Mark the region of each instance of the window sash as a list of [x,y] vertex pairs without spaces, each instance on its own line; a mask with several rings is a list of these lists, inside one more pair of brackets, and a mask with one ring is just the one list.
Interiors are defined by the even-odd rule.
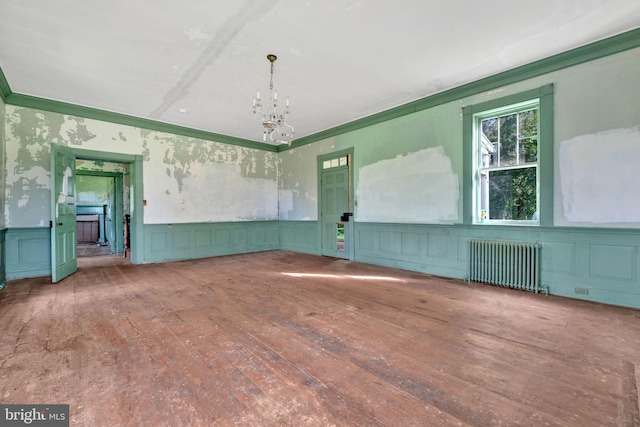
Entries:
[[[531,168],[535,168],[536,181],[535,186],[535,199],[536,203],[535,212],[539,212],[540,196],[540,157],[539,153],[540,143],[540,99],[534,99],[500,108],[481,112],[474,115],[474,135],[475,154],[474,169],[476,170],[474,182],[474,202],[473,223],[522,224],[539,224],[539,219],[490,219],[491,212],[482,208],[482,204],[490,204],[489,191],[490,173],[495,172]],[[498,140],[490,143],[500,145],[502,136],[500,125],[500,118],[516,114],[516,142],[518,149],[521,141],[532,138],[536,138],[536,162],[520,162],[520,155],[516,147],[515,164],[503,165],[502,158],[498,157],[495,165],[483,166],[483,121],[490,119],[498,119]],[[536,110],[536,131],[534,135],[521,136],[519,113]],[[483,194],[483,186],[487,186],[484,190],[487,194]]]

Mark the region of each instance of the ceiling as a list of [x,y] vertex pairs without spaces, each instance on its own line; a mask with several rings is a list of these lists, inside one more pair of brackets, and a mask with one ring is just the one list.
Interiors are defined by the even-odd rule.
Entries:
[[225,1],[203,0],[80,0],[2,0],[0,7],[0,66],[13,93],[28,95],[125,114],[261,142],[263,129],[252,113],[252,100],[257,90],[268,93],[269,65],[266,54],[276,54],[274,82],[281,99],[288,96],[291,102],[290,122],[295,128],[295,138],[303,137],[623,32],[640,26],[640,1],[630,0],[544,0],[528,1],[504,0],[462,1],[440,0],[249,0]]

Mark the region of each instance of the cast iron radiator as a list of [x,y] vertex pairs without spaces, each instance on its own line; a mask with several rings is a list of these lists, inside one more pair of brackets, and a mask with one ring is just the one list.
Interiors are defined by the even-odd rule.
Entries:
[[537,293],[541,290],[539,273],[540,269],[540,255],[541,245],[537,243],[507,242],[484,240],[470,240],[469,265],[469,281],[482,282],[502,286],[532,291]]

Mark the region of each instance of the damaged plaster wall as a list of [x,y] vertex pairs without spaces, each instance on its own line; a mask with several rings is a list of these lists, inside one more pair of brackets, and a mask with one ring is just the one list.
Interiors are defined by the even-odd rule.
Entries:
[[[554,213],[553,222],[555,226],[640,228],[640,194],[637,187],[637,160],[640,156],[640,48],[630,50],[494,89],[329,138],[314,144],[318,148],[310,151],[314,157],[354,147],[354,163],[355,219],[362,222],[435,223],[456,224],[462,219],[463,154],[462,137],[462,107],[508,96],[550,84],[554,84]],[[299,159],[305,166],[293,167],[284,152],[283,157],[283,175],[281,179],[281,203],[286,207],[294,206],[295,219],[316,219],[317,205],[317,185],[315,159]],[[436,180],[429,176],[429,170],[436,171]],[[454,214],[451,208],[455,203],[458,211]],[[453,184],[454,176],[457,180],[457,190]]]
[[374,222],[437,222],[443,220],[454,220],[458,218],[459,184],[458,176],[453,170],[451,159],[445,154],[443,146],[428,148],[416,152],[364,166],[359,170],[359,183],[356,194],[358,202],[357,221]]
[[625,52],[580,65],[574,74],[567,70],[558,73],[561,84],[557,86],[555,127],[556,135],[556,186],[554,206],[555,210],[554,224],[560,226],[582,226],[640,228],[640,194],[637,183],[637,173],[640,156],[640,47]]
[[279,183],[279,219],[284,220],[318,220],[317,194],[318,190],[317,167],[317,156],[328,151],[333,151],[331,141],[322,141],[292,149],[281,153],[281,159]]
[[[5,139],[6,117],[6,106],[0,97],[0,212],[5,212],[5,193],[6,171],[6,162],[5,158],[6,146]],[[4,229],[6,226],[5,216],[0,214],[0,229]]]
[[352,148],[354,152],[352,166],[354,173],[353,191],[355,220],[362,222],[447,223],[459,221],[462,209],[460,193],[462,170],[461,122],[458,103],[450,103],[343,134],[305,146],[283,152],[280,199],[281,219],[316,220],[318,211],[317,188],[317,156]]
[[[278,157],[276,153],[150,131],[142,131],[146,148],[145,169],[145,223],[206,222],[256,220],[276,220],[278,216]],[[153,177],[154,185],[147,186],[146,176]]]
[[564,215],[567,221],[579,223],[608,224],[640,223],[640,186],[638,186],[638,167],[640,160],[640,128],[630,129],[616,129],[598,133],[578,136],[562,142],[559,153],[560,177]]
[[277,219],[278,194],[277,190],[278,156],[274,153],[99,121],[21,107],[6,105],[6,144],[7,148],[6,191],[5,220],[8,227],[47,227],[50,219],[50,143],[87,150],[139,155],[144,157],[143,173],[144,199],[148,201],[144,217],[145,224],[263,220]]

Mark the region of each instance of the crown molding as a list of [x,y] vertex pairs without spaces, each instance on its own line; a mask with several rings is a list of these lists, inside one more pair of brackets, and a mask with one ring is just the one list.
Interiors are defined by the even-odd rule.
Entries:
[[0,69],[0,97],[1,101],[6,103],[6,101],[7,97],[11,94],[11,90],[7,80],[1,68]]
[[632,49],[640,47],[640,27],[633,30],[564,52],[509,70],[423,98],[406,104],[310,135],[294,140],[290,146],[283,147],[278,151],[283,151],[380,123],[385,121],[467,97],[560,70]]
[[276,147],[249,140],[201,130],[129,115],[58,101],[26,95],[11,93],[6,98],[6,103],[11,105],[25,107],[80,117],[156,131],[223,143],[268,151],[277,151]]

